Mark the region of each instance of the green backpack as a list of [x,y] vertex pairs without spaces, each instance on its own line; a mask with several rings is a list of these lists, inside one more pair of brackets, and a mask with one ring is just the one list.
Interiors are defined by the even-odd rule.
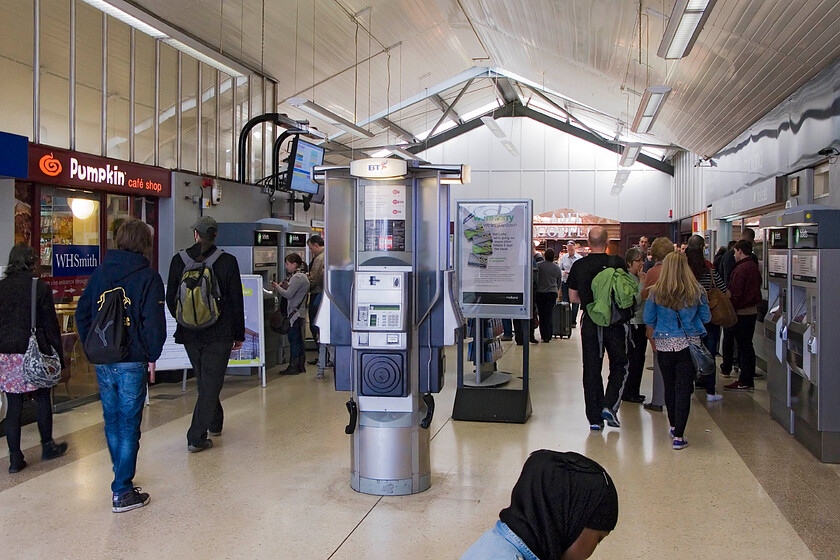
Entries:
[[211,326],[217,322],[220,314],[219,307],[220,293],[217,279],[213,270],[213,264],[224,251],[217,249],[213,254],[202,261],[195,261],[183,249],[179,253],[185,265],[181,280],[178,286],[176,320],[183,327],[194,330],[200,330]]

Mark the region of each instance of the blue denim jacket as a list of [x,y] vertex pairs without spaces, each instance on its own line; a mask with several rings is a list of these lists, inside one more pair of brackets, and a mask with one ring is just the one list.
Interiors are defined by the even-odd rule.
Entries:
[[462,556],[460,560],[539,560],[536,556],[518,536],[503,522],[497,521],[493,529],[486,531]]
[[706,296],[703,294],[698,305],[684,308],[678,311],[658,305],[655,300],[655,296],[648,299],[645,306],[644,315],[644,323],[654,329],[652,338],[657,339],[677,337],[705,336],[706,332],[704,325],[712,319]]

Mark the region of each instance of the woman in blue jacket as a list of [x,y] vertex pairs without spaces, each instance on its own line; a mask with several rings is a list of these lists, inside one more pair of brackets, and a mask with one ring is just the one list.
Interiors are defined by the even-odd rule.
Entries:
[[86,340],[99,309],[99,299],[104,292],[119,287],[123,288],[126,300],[125,306],[128,328],[128,353],[120,362],[95,365],[104,417],[106,438],[113,465],[114,479],[111,485],[112,495],[112,512],[119,513],[142,507],[149,502],[149,494],[141,492],[141,488],[133,486],[140,435],[140,426],[145,398],[147,381],[154,381],[154,364],[161,354],[166,335],[163,282],[158,273],[150,267],[148,256],[152,254],[153,239],[149,225],[135,219],[130,219],[121,225],[115,235],[116,249],[110,249],[92,276],[78,303],[76,314],[77,327],[81,341]]
[[656,356],[665,384],[665,399],[675,451],[688,446],[684,433],[690,409],[690,399],[694,389],[695,369],[690,355],[689,342],[701,344],[701,338],[707,333],[703,325],[712,319],[704,290],[696,280],[683,253],[675,252],[664,258],[659,279],[651,289],[644,311],[644,321],[652,330],[652,338],[657,352]]

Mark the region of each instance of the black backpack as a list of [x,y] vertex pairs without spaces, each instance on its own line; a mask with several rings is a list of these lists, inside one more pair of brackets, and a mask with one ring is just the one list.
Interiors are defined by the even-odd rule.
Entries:
[[95,364],[109,364],[122,362],[127,358],[129,351],[129,332],[130,320],[125,307],[132,303],[121,286],[102,292],[97,301],[98,309],[84,343],[84,351],[90,363]]

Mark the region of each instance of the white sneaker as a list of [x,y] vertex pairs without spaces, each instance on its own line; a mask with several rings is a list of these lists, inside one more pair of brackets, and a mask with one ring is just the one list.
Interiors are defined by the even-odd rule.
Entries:
[[714,402],[719,401],[723,399],[723,396],[720,394],[707,394],[706,397],[706,401],[709,402]]

